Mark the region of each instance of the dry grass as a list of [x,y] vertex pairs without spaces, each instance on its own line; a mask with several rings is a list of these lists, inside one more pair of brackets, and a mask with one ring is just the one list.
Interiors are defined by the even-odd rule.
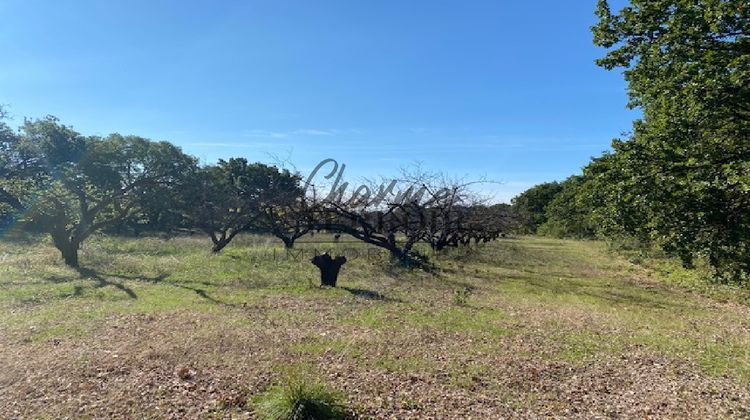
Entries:
[[[437,273],[409,272],[389,266],[375,256],[354,258],[343,268],[339,289],[319,289],[314,267],[301,257],[285,259],[281,248],[266,238],[246,237],[217,257],[207,253],[208,243],[201,238],[182,238],[170,241],[97,238],[86,246],[81,261],[87,269],[81,273],[62,267],[53,248],[44,243],[0,242],[0,362],[0,417],[254,418],[252,401],[278,384],[290,369],[301,369],[343,395],[352,414],[364,417],[487,418],[540,416],[718,418],[750,416],[750,310],[741,304],[714,300],[660,280],[649,272],[607,252],[603,243],[526,238],[502,241],[473,252],[458,251],[439,257]],[[365,249],[347,243],[333,245],[351,254]],[[324,244],[300,244],[300,249],[322,248]]]

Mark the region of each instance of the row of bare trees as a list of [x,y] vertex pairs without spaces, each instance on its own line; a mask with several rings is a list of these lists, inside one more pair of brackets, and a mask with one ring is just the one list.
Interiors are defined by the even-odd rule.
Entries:
[[305,195],[304,199],[309,203],[305,206],[312,229],[344,233],[364,242],[387,250],[393,259],[407,265],[420,265],[426,262],[426,257],[415,250],[415,245],[421,242],[426,243],[436,252],[446,248],[496,240],[511,228],[511,214],[507,205],[487,205],[487,199],[476,192],[474,187],[480,183],[451,179],[442,174],[425,172],[417,168],[411,171],[403,171],[399,179],[365,183],[347,197],[343,191],[335,191],[321,200],[314,186],[307,183],[304,188],[308,191],[312,188],[315,193]]

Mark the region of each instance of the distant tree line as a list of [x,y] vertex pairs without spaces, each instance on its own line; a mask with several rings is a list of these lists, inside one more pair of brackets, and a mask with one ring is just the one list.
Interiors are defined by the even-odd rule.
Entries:
[[388,251],[394,260],[407,265],[423,265],[427,259],[413,248],[420,241],[437,250],[496,239],[509,229],[508,206],[488,206],[471,191],[470,184],[421,173],[401,180],[408,191],[419,190],[419,195],[406,195],[400,198],[367,194],[320,198],[315,188],[305,184],[299,174],[274,166],[233,158],[208,165],[199,165],[196,159],[168,142],[156,142],[140,137],[114,134],[104,137],[82,135],[53,117],[25,121],[17,131],[9,127],[0,108],[0,229],[16,228],[49,234],[66,264],[77,268],[79,251],[84,241],[96,232],[133,235],[148,234],[168,235],[183,232],[200,232],[211,238],[212,252],[220,252],[239,234],[246,232],[270,234],[280,239],[286,248],[292,248],[296,240],[308,233],[322,230],[348,235]]
[[597,63],[608,70],[622,68],[629,87],[630,106],[643,110],[643,117],[634,122],[632,131],[626,138],[613,140],[612,151],[592,160],[580,175],[572,176],[563,182],[538,185],[514,199],[515,210],[524,216],[523,227],[529,231],[559,236],[582,237],[628,238],[647,246],[656,246],[681,259],[685,267],[692,267],[699,258],[714,269],[716,280],[748,283],[750,279],[750,3],[744,0],[633,0],[618,13],[612,13],[606,0],[600,0],[597,9],[598,23],[593,27],[594,43],[609,50]]

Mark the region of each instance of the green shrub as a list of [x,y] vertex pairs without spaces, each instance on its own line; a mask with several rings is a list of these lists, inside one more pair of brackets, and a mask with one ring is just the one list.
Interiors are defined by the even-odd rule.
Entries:
[[296,375],[287,378],[283,384],[276,385],[256,398],[254,402],[255,408],[255,413],[259,418],[271,420],[308,420],[343,419],[347,417],[345,408],[341,402],[342,398],[341,394],[328,388],[320,382],[301,376]]

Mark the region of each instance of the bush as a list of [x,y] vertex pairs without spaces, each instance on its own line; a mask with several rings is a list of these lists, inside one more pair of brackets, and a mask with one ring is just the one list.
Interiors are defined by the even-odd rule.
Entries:
[[347,417],[345,408],[341,402],[342,398],[341,394],[331,390],[321,383],[311,379],[296,375],[287,378],[283,384],[278,384],[256,398],[255,403],[255,413],[259,418],[271,420],[306,420],[343,419]]

